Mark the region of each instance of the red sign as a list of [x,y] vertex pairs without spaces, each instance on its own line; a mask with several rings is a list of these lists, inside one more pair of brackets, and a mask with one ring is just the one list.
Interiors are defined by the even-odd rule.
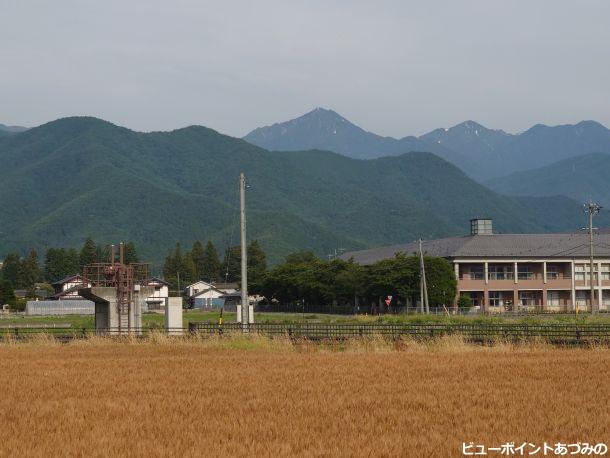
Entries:
[[388,295],[386,299],[385,300],[386,305],[389,306],[390,306],[390,304],[392,300],[392,296]]

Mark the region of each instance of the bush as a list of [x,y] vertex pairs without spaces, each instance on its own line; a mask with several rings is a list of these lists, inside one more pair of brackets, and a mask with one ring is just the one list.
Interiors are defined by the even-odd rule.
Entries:
[[466,311],[471,309],[472,307],[472,300],[469,296],[463,295],[461,295],[458,301],[458,307],[461,309]]
[[14,303],[10,304],[9,305],[9,309],[14,312],[24,312],[26,308],[27,301],[24,299],[17,299]]

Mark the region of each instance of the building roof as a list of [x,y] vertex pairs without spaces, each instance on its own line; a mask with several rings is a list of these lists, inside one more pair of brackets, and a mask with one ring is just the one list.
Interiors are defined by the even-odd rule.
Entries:
[[231,282],[227,283],[213,283],[212,286],[217,289],[224,290],[232,289],[236,290],[239,288],[239,284],[235,282]]
[[148,286],[149,285],[152,283],[156,283],[167,286],[172,286],[170,283],[160,278],[156,277],[152,277],[148,282]]
[[[428,255],[449,258],[557,258],[589,257],[589,237],[587,233],[578,233],[544,234],[508,234],[474,235],[454,237],[423,241],[422,246],[424,253]],[[410,255],[418,252],[418,241],[406,244],[397,245],[344,253],[341,258],[345,260],[352,258],[359,264],[368,265],[384,259],[393,258],[398,252]],[[594,235],[594,250],[595,256],[610,257],[610,232],[601,231]]]
[[62,284],[78,281],[82,282],[83,280],[82,276],[80,275],[69,275],[71,276],[64,277],[64,278],[53,283],[52,285],[64,285]]
[[212,287],[210,288],[209,288],[199,291],[191,296],[191,298],[195,298],[203,295],[211,291],[215,291],[220,294],[222,294],[225,292],[213,287]]
[[199,280],[191,284],[184,287],[185,289],[185,290],[199,284],[204,284],[208,286],[211,286],[211,284],[202,280]]
[[76,297],[80,298],[80,296],[78,296],[78,291],[82,288],[82,285],[78,286],[74,286],[63,291],[61,291],[49,297],[53,299],[58,299],[64,297],[64,296],[68,296],[73,293],[77,293],[77,295],[76,295],[72,297]]

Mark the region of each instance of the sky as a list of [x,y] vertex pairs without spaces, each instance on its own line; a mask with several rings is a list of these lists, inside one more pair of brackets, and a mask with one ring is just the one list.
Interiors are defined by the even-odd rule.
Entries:
[[65,116],[92,115],[138,131],[169,130],[197,123],[240,138],[256,127],[295,118],[318,106],[332,109],[371,132],[398,137],[423,134],[437,127],[448,127],[470,119],[489,127],[516,133],[538,123],[554,125],[594,119],[610,128],[610,3],[606,0],[448,0],[444,1],[272,0],[242,1],[170,0],[0,0],[0,124],[34,126]]

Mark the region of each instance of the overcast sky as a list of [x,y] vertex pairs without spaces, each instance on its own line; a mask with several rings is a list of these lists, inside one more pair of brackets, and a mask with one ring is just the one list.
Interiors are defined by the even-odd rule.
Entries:
[[255,127],[291,119],[319,106],[331,108],[367,130],[396,137],[422,134],[436,127],[448,127],[470,118],[492,128],[520,131],[536,123],[559,124],[593,118],[610,127],[610,0],[591,0],[361,1],[303,0],[253,1],[155,0],[0,0],[0,123],[33,126],[67,115],[93,115],[136,130],[167,130],[198,123],[231,135],[242,136]]

